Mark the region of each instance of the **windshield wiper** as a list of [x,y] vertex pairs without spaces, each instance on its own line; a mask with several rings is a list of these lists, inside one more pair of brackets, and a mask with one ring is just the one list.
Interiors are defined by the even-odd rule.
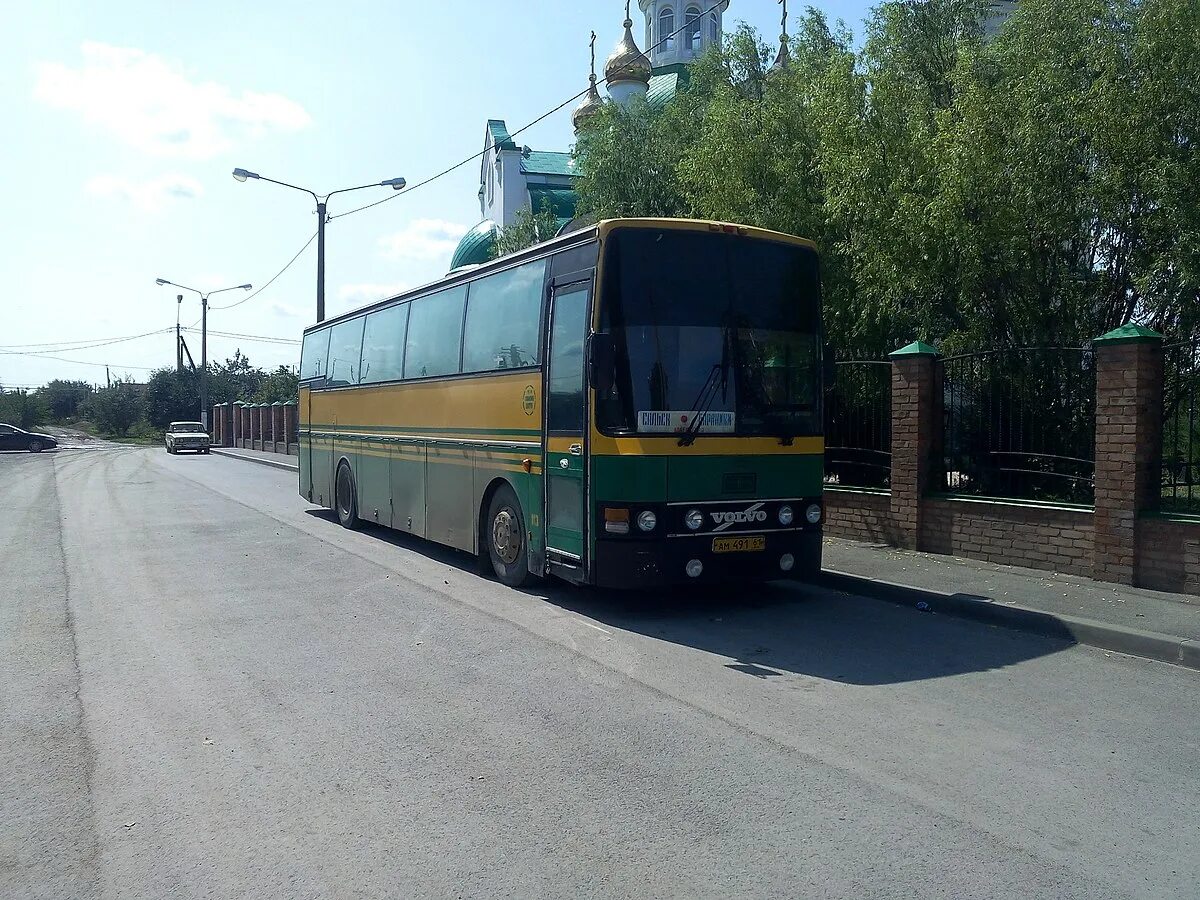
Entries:
[[690,446],[695,440],[716,397],[719,387],[723,400],[727,395],[730,365],[730,344],[732,331],[728,320],[722,330],[722,358],[719,363],[715,363],[691,408],[695,415],[678,441],[678,446]]
[[724,370],[722,363],[715,363],[691,408],[694,413],[693,417],[678,440],[678,446],[688,446],[693,443],[705,416],[715,399],[718,387],[724,382],[723,374]]

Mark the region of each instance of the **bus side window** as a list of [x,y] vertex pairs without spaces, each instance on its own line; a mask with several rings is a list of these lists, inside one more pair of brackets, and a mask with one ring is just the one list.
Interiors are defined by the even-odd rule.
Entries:
[[326,328],[306,334],[303,339],[302,346],[300,379],[305,380],[324,377],[326,373],[326,365],[330,336],[330,328]]
[[359,383],[371,383],[401,379],[406,337],[409,305],[405,304],[388,308],[368,315],[366,319]]
[[364,318],[360,317],[340,323],[333,327],[330,337],[329,352],[329,361],[327,369],[327,385],[332,386],[343,386],[357,383],[363,336]]
[[470,284],[464,340],[463,372],[477,372],[537,365],[539,359],[538,348],[543,288],[547,259],[542,259],[476,280]]
[[459,373],[459,362],[464,306],[467,290],[464,285],[411,301],[409,316],[403,376],[407,379],[455,374]]

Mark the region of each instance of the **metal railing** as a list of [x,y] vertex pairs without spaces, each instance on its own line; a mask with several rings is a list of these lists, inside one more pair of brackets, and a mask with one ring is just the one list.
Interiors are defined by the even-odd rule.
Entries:
[[1090,348],[1039,347],[986,351],[944,358],[941,362],[944,427],[941,458],[934,462],[939,465],[943,489],[950,493],[992,497],[1091,504],[1094,500],[1096,379],[1093,353]]
[[891,363],[884,361],[843,361],[837,363],[837,378],[826,396],[825,411],[825,483],[829,486],[872,488],[889,488],[891,472]]
[[1200,391],[1200,338],[1164,346],[1163,427],[1160,509],[1167,512],[1200,513],[1200,410],[1197,406],[1197,396]]

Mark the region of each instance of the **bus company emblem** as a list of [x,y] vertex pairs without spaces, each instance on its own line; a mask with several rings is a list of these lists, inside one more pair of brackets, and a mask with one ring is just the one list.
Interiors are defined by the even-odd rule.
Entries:
[[735,524],[745,524],[767,521],[767,512],[761,508],[764,504],[760,502],[754,504],[742,511],[727,511],[710,513],[711,518],[717,526],[714,531],[723,531]]
[[533,415],[535,407],[535,393],[533,385],[527,385],[524,391],[522,403],[525,414],[531,416]]

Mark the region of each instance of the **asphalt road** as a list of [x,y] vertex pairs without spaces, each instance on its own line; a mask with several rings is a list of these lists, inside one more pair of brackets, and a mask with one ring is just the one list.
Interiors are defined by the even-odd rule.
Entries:
[[517,593],[475,575],[467,558],[376,529],[348,533],[296,496],[294,474],[233,460],[104,446],[36,455],[0,455],[0,897],[831,897],[1196,897],[1200,876],[1200,694],[1196,672],[805,587],[636,597],[556,588]]

